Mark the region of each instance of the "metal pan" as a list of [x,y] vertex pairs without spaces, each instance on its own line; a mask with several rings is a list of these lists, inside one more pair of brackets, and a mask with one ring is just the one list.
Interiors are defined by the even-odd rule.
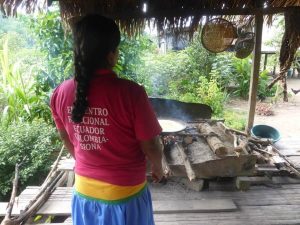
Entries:
[[186,125],[183,121],[177,120],[166,118],[159,118],[158,121],[159,122],[161,127],[162,127],[162,133],[165,134],[174,133],[179,132],[185,129],[186,129]]

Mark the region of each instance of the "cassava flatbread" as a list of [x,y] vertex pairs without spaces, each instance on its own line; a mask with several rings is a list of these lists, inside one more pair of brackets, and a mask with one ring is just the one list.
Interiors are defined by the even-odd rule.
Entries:
[[176,121],[172,120],[162,119],[158,119],[159,123],[163,130],[163,132],[177,132],[182,130],[185,129],[185,125],[182,124]]

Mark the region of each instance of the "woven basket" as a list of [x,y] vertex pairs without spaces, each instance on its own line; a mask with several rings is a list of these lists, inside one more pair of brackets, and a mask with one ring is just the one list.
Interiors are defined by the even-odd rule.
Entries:
[[254,48],[254,40],[255,34],[252,32],[248,32],[241,35],[236,42],[235,47],[235,52],[236,50],[235,56],[242,59],[247,57],[250,55]]
[[234,39],[237,35],[236,36],[236,31],[232,23],[224,19],[220,18],[214,18],[206,23],[202,29],[201,40],[204,47],[205,48],[209,51],[215,53],[223,52],[224,51],[230,47]]

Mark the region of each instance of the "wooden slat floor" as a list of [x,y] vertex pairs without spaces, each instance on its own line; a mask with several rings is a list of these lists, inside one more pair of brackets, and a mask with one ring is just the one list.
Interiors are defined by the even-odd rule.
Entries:
[[[204,202],[203,200],[217,199],[224,200],[231,200],[237,205],[237,210],[228,212],[224,211],[217,212],[187,213],[176,213],[154,214],[156,225],[208,225],[213,225],[218,224],[223,225],[253,225],[260,225],[278,224],[282,225],[289,224],[300,224],[300,184],[288,184],[272,186],[252,186],[249,191],[243,192],[234,190],[228,186],[234,187],[229,180],[224,191],[224,183],[217,182],[206,190],[199,192],[193,191],[178,183],[169,180],[168,185],[150,185],[153,202],[159,201],[160,202],[172,200],[176,201],[176,204],[180,204],[184,201],[191,200],[198,200]],[[71,188],[58,188],[50,198],[48,202],[56,202],[56,206],[61,210],[63,216],[69,215],[70,211],[68,208],[70,207]],[[35,189],[28,188],[26,196],[30,197],[30,192]],[[64,224],[71,224],[69,221]]]
[[281,153],[287,156],[288,160],[294,164],[299,170],[300,168],[300,137],[296,138],[284,138],[277,143],[276,144],[275,146],[279,149]]
[[[238,207],[239,211],[229,212],[207,213],[197,213],[159,214],[155,214],[156,225],[243,225],[265,225],[276,224],[281,225],[292,224],[296,224],[300,225],[300,184],[283,184],[264,186],[252,186],[249,191],[243,192],[234,190],[234,185],[225,182],[217,184],[212,182],[208,190],[200,192],[196,192],[188,189],[177,183],[169,182],[167,186],[162,187],[153,185],[151,186],[152,196],[153,200],[177,199],[179,204],[181,199],[208,199],[212,198],[227,199],[232,199]],[[300,137],[298,138],[285,138],[276,143],[276,147],[292,162],[300,169]]]
[[[211,199],[232,200],[239,209],[229,212],[176,213],[154,214],[156,225],[247,225],[265,225],[276,224],[281,225],[292,224],[296,224],[300,225],[300,184],[270,184],[267,186],[253,186],[247,191],[243,192],[235,190],[233,181],[219,182],[221,181],[211,181],[208,189],[201,192],[192,191],[181,184],[171,181],[166,185],[150,185],[153,201],[162,201],[175,200],[179,205],[181,201],[192,200],[207,200]],[[300,164],[300,139],[282,139],[275,145],[296,164]],[[61,205],[61,209],[62,215],[68,215],[63,213],[66,204],[69,204],[71,196],[71,189],[58,188],[49,199]],[[28,198],[30,198],[30,188],[26,190]],[[69,220],[66,224],[71,224]]]
[[183,214],[184,213],[172,214],[155,214],[155,220],[157,225],[168,225],[207,224],[257,224],[300,224],[300,184],[293,184],[270,187],[262,186],[252,186],[247,192],[217,190],[197,192],[189,190],[177,183],[169,182],[167,186],[161,187],[152,185],[151,189],[153,201],[158,200],[162,201],[166,199],[176,199],[180,205],[180,200],[195,199],[208,199],[212,198],[227,199],[232,199],[237,206],[239,210],[232,212],[205,213]]

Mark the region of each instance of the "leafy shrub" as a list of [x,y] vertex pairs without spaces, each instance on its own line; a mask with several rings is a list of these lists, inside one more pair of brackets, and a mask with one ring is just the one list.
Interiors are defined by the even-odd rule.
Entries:
[[216,80],[214,79],[209,80],[202,76],[199,79],[199,86],[197,89],[197,93],[199,101],[199,103],[207,104],[211,107],[213,111],[213,115],[216,116],[222,115],[225,101],[226,101],[228,96],[227,96],[225,92],[222,91],[218,85]]
[[59,143],[57,133],[54,127],[48,125],[44,122],[35,120],[31,123],[11,123],[8,127],[2,126],[0,133],[0,201],[9,194],[12,187],[11,183],[14,177],[15,164],[17,163],[24,162],[20,170],[20,187],[21,189],[29,185],[38,185],[42,182],[49,170],[51,165],[56,157],[55,151],[59,149],[60,141]]
[[73,72],[73,51],[71,34],[64,31],[59,12],[58,8],[58,10],[50,11],[46,14],[41,14],[35,17],[36,18],[32,17],[29,21],[30,30],[35,41],[36,47],[43,55],[43,59],[44,61],[43,66],[40,67],[38,73],[36,77],[36,91],[38,95],[44,92],[49,92],[60,83],[64,80],[72,76]]
[[[228,90],[229,88],[233,88],[233,95],[244,98],[247,98],[249,93],[251,75],[252,63],[251,56],[244,59],[240,59],[236,58],[233,54],[229,53],[218,54],[212,65],[212,69],[210,73],[210,76],[215,78],[220,86],[224,90]],[[272,88],[270,91],[267,87],[269,80],[269,76],[267,71],[261,71],[259,77],[259,81],[257,95],[259,98],[264,99],[264,98],[274,96],[275,92],[276,92],[276,88]]]
[[276,85],[269,89],[267,87],[269,83],[269,76],[267,71],[262,71],[260,74],[259,78],[258,91],[257,96],[258,94],[259,98],[263,100],[263,99],[267,97],[271,97],[275,96],[276,90]]
[[218,83],[223,90],[227,90],[234,82],[234,77],[235,69],[233,63],[233,55],[230,53],[221,53],[216,55],[212,64],[212,68],[209,74],[211,78],[212,77],[215,78],[218,82]]
[[144,83],[145,79],[144,75],[138,73],[140,69],[144,67],[145,63],[143,57],[149,52],[154,51],[155,45],[147,35],[143,34],[139,36],[135,37],[129,37],[125,34],[121,33],[121,41],[119,47],[119,59],[115,69],[122,77],[132,80],[139,83]]
[[0,89],[0,107],[2,114],[0,119],[1,123],[8,124],[13,121],[31,121],[35,118],[42,118],[46,121],[51,122],[51,115],[49,107],[47,103],[47,96],[41,94],[37,95],[35,88],[37,84],[34,81],[33,74],[34,66],[29,70],[33,73],[31,75],[24,73],[22,67],[23,63],[23,59],[19,59],[19,60],[15,62],[11,62],[11,58],[9,46],[9,41],[8,37],[4,37],[4,41],[3,46],[0,47],[0,80],[1,84]]
[[243,113],[230,110],[226,110],[225,109],[224,114],[225,125],[231,128],[239,130],[244,131],[246,126],[246,113]]
[[237,86],[237,88],[233,93],[238,96],[243,98],[247,98],[249,93],[250,84],[251,72],[251,61],[249,57],[244,59],[239,59],[234,57],[233,60],[234,72],[232,76],[233,81]]

